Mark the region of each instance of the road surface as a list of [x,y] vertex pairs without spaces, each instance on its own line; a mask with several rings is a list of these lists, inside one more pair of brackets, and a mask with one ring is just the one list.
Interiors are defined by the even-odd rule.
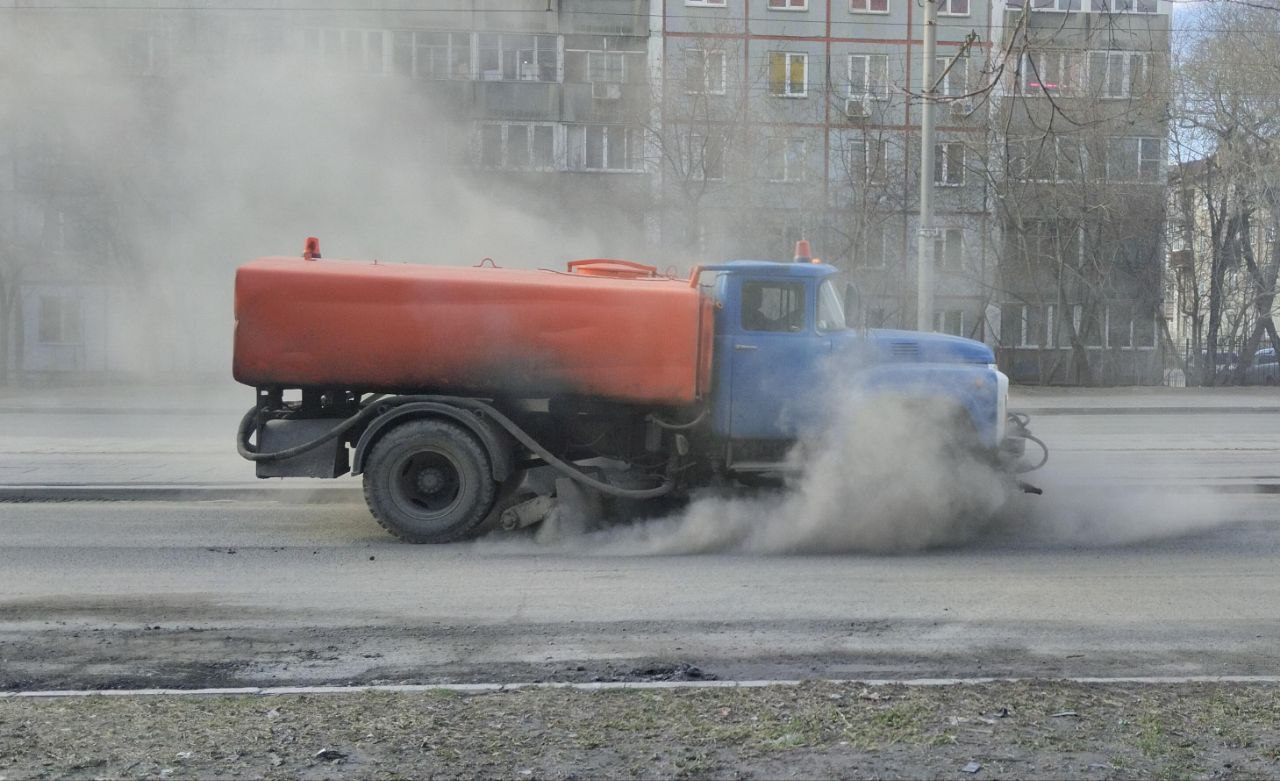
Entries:
[[690,521],[677,519],[620,533],[542,543],[528,535],[444,546],[411,546],[392,541],[369,519],[353,479],[321,495],[240,493],[238,466],[218,452],[223,415],[152,417],[139,412],[0,412],[0,424],[13,433],[0,454],[0,475],[8,487],[127,483],[222,486],[197,496],[204,501],[0,502],[0,688],[195,686],[278,683],[602,680],[708,675],[729,678],[1057,675],[1261,674],[1276,671],[1280,649],[1280,404],[1239,410],[1211,404],[1170,412],[1101,398],[1079,408],[1041,398],[1034,429],[1054,446],[1052,465],[1036,475],[1047,496],[1019,498],[999,525],[949,547],[892,555],[853,552],[768,556],[726,552],[650,555],[644,541]]

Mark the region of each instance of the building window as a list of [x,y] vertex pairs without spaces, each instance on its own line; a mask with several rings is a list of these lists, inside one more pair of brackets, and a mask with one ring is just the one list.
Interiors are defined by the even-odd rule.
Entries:
[[963,269],[963,230],[959,228],[947,228],[939,231],[939,235],[934,240],[934,263],[939,268],[953,271]]
[[381,75],[387,72],[387,56],[391,49],[389,42],[390,32],[379,30],[340,29],[329,28],[322,29],[312,28],[303,32],[308,59],[335,69]]
[[807,10],[808,6],[808,0],[768,0],[768,8],[771,10]]
[[691,94],[708,94],[723,95],[726,91],[726,60],[724,51],[713,51],[698,49],[687,49],[685,54],[687,86],[686,91]]
[[802,283],[785,282],[743,281],[742,286],[741,328],[748,331],[781,332],[796,333],[803,330],[805,315],[805,302],[804,287]]
[[862,140],[848,142],[842,151],[845,169],[852,181],[864,183],[884,183],[887,167],[887,144],[881,139],[866,138]]
[[1047,339],[1046,314],[1051,315],[1051,307],[1013,303],[1007,303],[1000,307],[1001,323],[1000,340],[1003,345],[1012,347],[1033,348],[1048,346]]
[[852,260],[855,267],[867,269],[877,269],[886,267],[887,253],[887,232],[883,224],[865,224],[853,243],[852,250]]
[[518,170],[553,170],[557,167],[555,163],[555,126],[550,124],[509,123],[481,125],[479,133],[479,157],[481,166],[488,168],[498,168]]
[[710,181],[724,180],[726,137],[722,134],[713,133],[709,134],[690,134],[688,170],[692,177]]
[[769,53],[769,87],[771,95],[783,97],[807,97],[807,54],[774,51]]
[[1157,0],[1093,0],[1095,4],[1095,9],[1102,12],[1113,13],[1157,13]]
[[38,341],[43,344],[78,344],[82,341],[81,308],[79,299],[71,296],[41,295],[39,301]]
[[1158,183],[1160,178],[1161,160],[1161,146],[1159,138],[1147,137],[1138,137],[1116,138],[1107,138],[1106,163],[1106,175],[1109,180],[1123,182]]
[[1088,167],[1087,152],[1083,142],[1075,138],[1059,136],[1055,138],[1054,180],[1060,183],[1081,182],[1087,178]]
[[889,0],[850,0],[850,13],[866,13],[887,14],[889,11]]
[[464,32],[397,32],[392,39],[392,61],[395,72],[400,75],[424,79],[469,79],[471,75],[471,35]]
[[966,16],[970,14],[969,0],[938,0],[938,11],[939,15]]
[[963,184],[964,180],[965,156],[965,150],[963,142],[946,142],[934,145],[934,181],[935,185],[952,186],[958,186]]
[[1026,181],[1068,183],[1084,181],[1087,177],[1088,164],[1085,146],[1079,139],[1067,136],[1058,136],[1051,139],[1043,137],[1010,140],[1008,172],[1012,179]]
[[797,138],[770,138],[768,144],[768,168],[770,181],[779,182],[803,181],[807,156],[805,139]]
[[1100,98],[1126,98],[1145,93],[1148,69],[1148,58],[1146,54],[1138,52],[1096,51],[1089,53],[1089,80],[1091,93]]
[[643,138],[641,129],[622,125],[574,125],[567,129],[567,151],[568,165],[571,170],[633,172],[643,170]]
[[942,333],[958,336],[964,336],[964,310],[942,310],[935,313],[935,331]]
[[1017,78],[1021,94],[1028,96],[1051,95],[1064,95],[1073,93],[1080,85],[1079,70],[1079,59],[1074,53],[1062,51],[1047,51],[1027,54],[1022,57],[1020,64],[1021,71]]
[[937,86],[938,94],[948,97],[961,97],[967,95],[969,91],[967,76],[967,58],[963,57],[954,59],[947,57],[940,57],[935,60],[934,78],[938,79]]
[[726,7],[726,0],[685,0],[685,6],[704,7]]
[[530,81],[554,82],[558,80],[558,52],[557,35],[508,34],[480,33],[477,37],[477,51],[478,77],[483,80]]
[[889,87],[888,80],[888,56],[884,54],[854,54],[849,56],[849,89],[848,96],[855,99],[867,97],[880,100],[887,99]]
[[[1031,9],[1039,11],[1049,11],[1072,12],[1081,10],[1081,0],[1031,0]],[[1006,8],[1021,10],[1024,6],[1023,0],[1006,0]]]

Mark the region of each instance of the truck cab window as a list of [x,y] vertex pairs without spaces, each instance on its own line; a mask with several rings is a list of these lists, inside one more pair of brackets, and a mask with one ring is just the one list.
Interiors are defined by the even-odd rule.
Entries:
[[742,285],[742,329],[750,331],[781,332],[800,332],[804,328],[804,283],[760,281],[744,281]]
[[824,280],[820,285],[818,292],[817,313],[817,331],[828,331],[845,330],[847,325],[842,303],[833,283],[829,280]]

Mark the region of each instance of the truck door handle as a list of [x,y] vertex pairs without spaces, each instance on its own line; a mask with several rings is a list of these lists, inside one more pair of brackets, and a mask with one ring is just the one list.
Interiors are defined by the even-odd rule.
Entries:
[[734,349],[740,351],[753,351],[758,350],[758,346],[749,344],[735,344]]

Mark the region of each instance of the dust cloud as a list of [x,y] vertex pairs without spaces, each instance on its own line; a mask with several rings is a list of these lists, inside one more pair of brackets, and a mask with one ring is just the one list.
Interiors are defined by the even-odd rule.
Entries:
[[1009,478],[968,449],[940,411],[889,399],[851,399],[833,419],[836,423],[808,447],[808,455],[792,454],[797,476],[775,491],[696,494],[686,508],[668,517],[593,530],[552,522],[533,537],[520,540],[499,536],[479,542],[482,549],[497,552],[526,552],[531,545],[563,552],[609,555],[644,555],[722,552],[760,554],[868,552],[897,553],[962,544],[981,534],[996,517],[1009,494]]
[[108,287],[103,329],[110,332],[106,368],[112,375],[151,380],[160,375],[226,377],[231,360],[233,274],[235,267],[260,255],[299,255],[306,236],[319,236],[324,257],[473,266],[485,255],[506,266],[562,266],[568,252],[579,257],[615,255],[643,258],[642,228],[631,215],[608,214],[591,193],[566,194],[565,177],[499,175],[474,168],[472,122],[446,98],[434,98],[426,91],[454,85],[375,77],[334,66],[288,37],[302,30],[250,24],[247,16],[208,9],[190,20],[191,51],[176,47],[154,63],[137,60],[148,44],[134,39],[151,17],[141,13],[22,14],[0,40],[0,122],[12,134],[0,138],[0,158],[20,160],[12,204],[16,253],[0,252],[0,272],[23,279],[34,273],[19,257],[41,257],[40,243],[63,243],[52,266],[38,276]]
[[1231,495],[1194,485],[1153,486],[1125,464],[1094,459],[1051,459],[1044,469],[1024,476],[1045,492],[1042,496],[1024,494],[1012,477],[966,447],[942,412],[899,400],[850,398],[832,418],[837,423],[809,447],[807,457],[793,452],[794,477],[776,490],[727,489],[698,492],[683,509],[658,518],[638,521],[592,517],[554,517],[531,534],[496,533],[475,543],[480,552],[517,555],[543,551],[572,555],[630,556],[722,553],[756,555],[809,554],[900,554],[940,549],[972,550],[1103,548],[1190,537],[1247,519],[1255,506],[1248,496]]

